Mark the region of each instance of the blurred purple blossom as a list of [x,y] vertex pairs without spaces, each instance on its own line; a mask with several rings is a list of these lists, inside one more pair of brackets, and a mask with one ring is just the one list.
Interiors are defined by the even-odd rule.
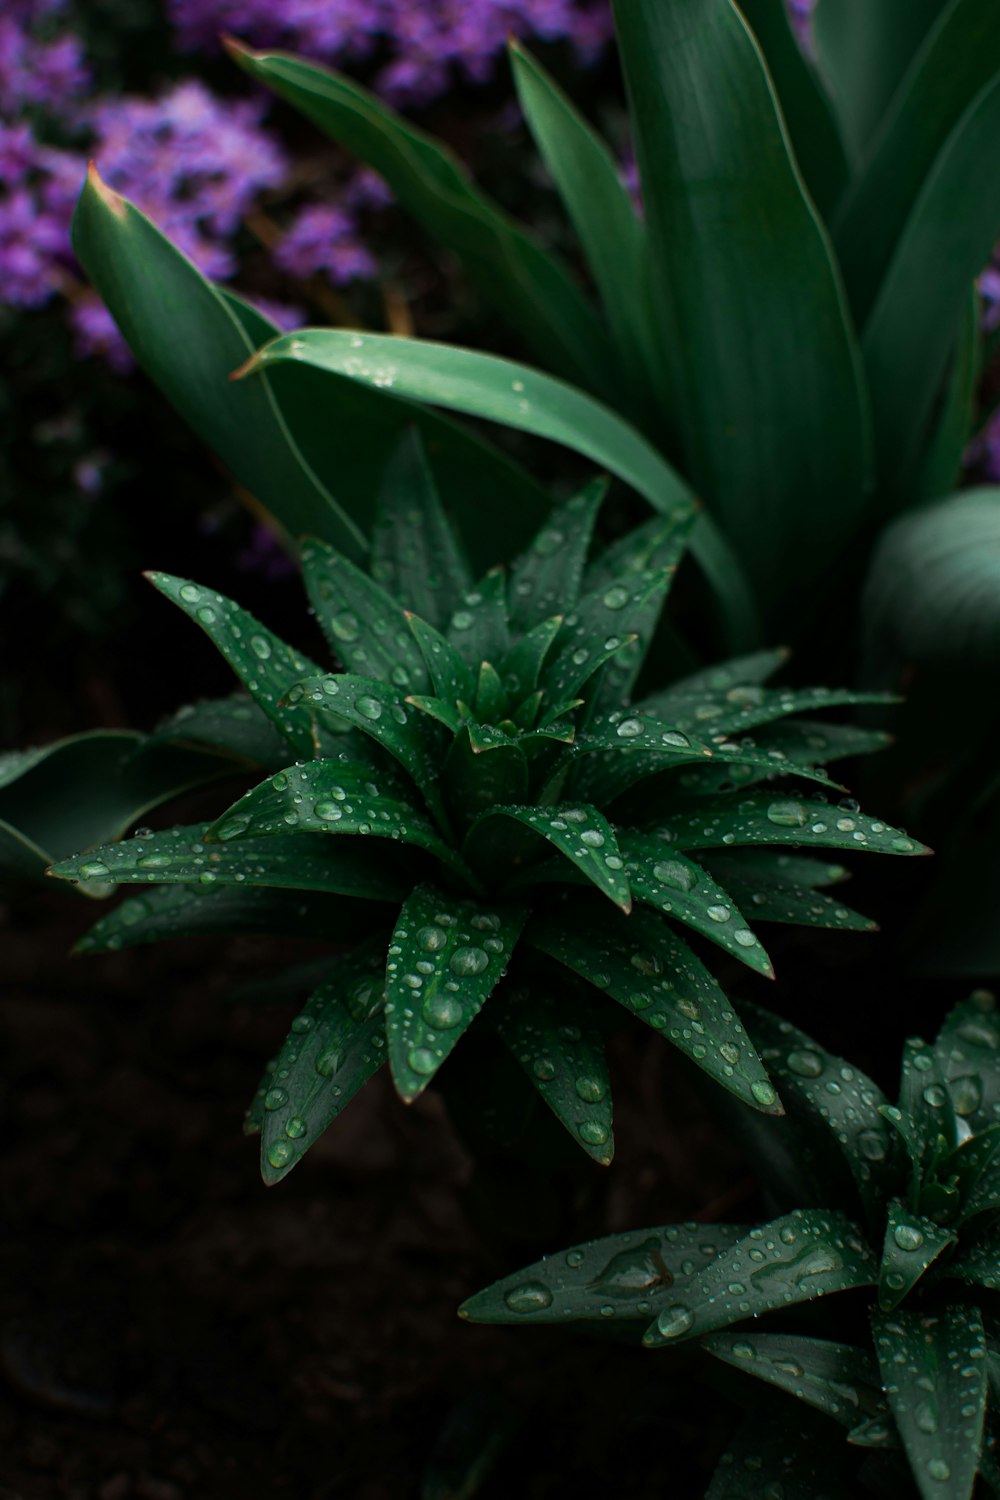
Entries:
[[215,45],[219,33],[230,32],[253,45],[289,47],[322,61],[344,64],[370,55],[377,46],[388,51],[390,60],[376,78],[376,88],[395,103],[426,104],[458,80],[481,83],[489,79],[511,33],[549,40],[568,39],[582,63],[592,63],[613,35],[610,0],[483,0],[462,4],[454,0],[427,0],[416,6],[409,0],[285,0],[279,7],[270,0],[168,0],[168,11],[184,48],[199,49]]
[[23,308],[36,308],[47,302],[66,275],[72,261],[68,237],[68,224],[83,172],[83,162],[73,154],[38,144],[27,125],[9,125],[0,120],[0,302]]
[[0,115],[13,116],[20,110],[33,107],[54,110],[62,116],[70,115],[82,101],[90,76],[79,41],[69,34],[43,40],[33,30],[33,23],[41,17],[43,7],[20,4],[12,7],[7,4],[0,16]]
[[275,253],[276,263],[290,275],[306,278],[324,272],[335,285],[343,285],[355,280],[371,280],[377,275],[377,262],[358,240],[358,221],[352,213],[329,204],[309,205],[302,210],[279,244]]

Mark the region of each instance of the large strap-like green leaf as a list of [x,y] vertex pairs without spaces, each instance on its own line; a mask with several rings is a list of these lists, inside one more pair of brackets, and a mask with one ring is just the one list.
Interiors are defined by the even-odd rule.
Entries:
[[304,531],[330,536],[356,554],[364,549],[363,534],[310,464],[293,435],[269,379],[253,390],[232,385],[227,379],[233,367],[247,357],[253,345],[231,305],[135,206],[106,187],[93,168],[78,204],[73,229],[74,249],[140,363],[183,417],[294,537]]
[[[641,494],[655,510],[674,516],[693,505],[692,489],[636,429],[605,405],[570,385],[523,364],[470,350],[426,341],[379,335],[356,335],[340,330],[310,329],[272,340],[241,368],[242,376],[290,363],[306,366],[368,386],[501,423],[565,445],[611,471]],[[734,640],[753,640],[757,632],[756,610],[741,566],[718,529],[702,511],[693,527],[690,547],[712,584],[719,608]]]
[[755,792],[744,795],[721,794],[698,800],[693,806],[670,816],[668,825],[659,831],[666,841],[681,849],[705,849],[766,844],[822,847],[905,855],[923,855],[930,852],[926,847],[887,824],[858,812],[841,812],[825,803]]
[[932,434],[923,454],[914,498],[915,502],[933,501],[948,495],[958,487],[965,453],[974,432],[979,379],[984,367],[984,341],[981,323],[982,306],[977,287],[973,286],[968,296],[959,334],[952,354],[941,403]]
[[753,30],[762,50],[776,90],[799,168],[813,199],[824,218],[828,218],[847,182],[848,166],[844,146],[831,104],[793,31],[786,0],[739,0],[740,9]]
[[222,756],[172,744],[154,744],[145,749],[140,734],[113,730],[88,732],[33,749],[0,757],[0,882],[42,879],[47,865],[74,852],[117,837],[159,805],[183,793],[232,773],[233,763]]
[[919,47],[834,222],[835,240],[858,327],[864,327],[894,256],[908,220],[953,130],[978,94],[1000,72],[1000,24],[994,0],[949,0]]
[[611,153],[539,62],[515,42],[511,43],[511,59],[519,100],[538,149],[555,184],[582,247],[618,349],[631,408],[639,413],[653,413],[657,393],[663,404],[667,391],[655,388],[662,371],[650,316],[650,274],[645,229],[626,191]]
[[557,509],[526,550],[511,564],[508,588],[508,614],[512,628],[527,630],[548,618],[567,614],[577,602],[597,515],[607,492],[607,479],[599,476]]
[[924,181],[917,200],[902,231],[864,331],[862,346],[871,393],[881,482],[898,507],[912,500],[934,400],[941,389],[974,276],[988,259],[1000,231],[1000,191],[996,184],[996,153],[1000,132],[1000,47],[998,43],[997,74],[973,100],[956,125]]
[[543,359],[570,378],[595,385],[614,400],[614,373],[607,336],[593,308],[562,266],[475,187],[456,158],[432,138],[409,124],[356,82],[313,63],[280,53],[254,52],[231,43],[231,55],[253,77],[270,87],[344,147],[360,156],[389,182],[399,200],[421,224],[459,257],[481,291]]
[[868,140],[878,128],[913,57],[947,0],[817,0],[812,19],[819,71],[829,88],[844,138],[854,157],[860,157]]
[[382,399],[365,389],[344,381],[332,412],[327,387],[307,371],[277,371],[254,392],[229,383],[231,370],[279,330],[248,304],[208,282],[144,215],[92,176],[82,195],[74,224],[74,249],[143,367],[183,417],[293,538],[305,533],[317,534],[355,557],[364,554],[372,502],[388,450],[406,426],[417,425],[429,448],[432,467],[446,501],[475,523],[468,535],[485,551],[480,563],[491,562],[500,546],[526,541],[548,507],[545,494],[521,468],[452,422],[409,403]]
[[982,1317],[976,1307],[952,1306],[936,1317],[903,1310],[873,1314],[873,1330],[885,1391],[918,1489],[924,1500],[971,1500],[982,1442],[987,1396],[986,1346]]
[[867,469],[867,419],[858,352],[830,244],[792,156],[771,81],[755,39],[733,0],[618,0],[616,16],[635,129],[658,299],[658,335],[670,365],[686,469],[771,608],[779,605],[781,589],[801,592],[829,566],[862,517]]

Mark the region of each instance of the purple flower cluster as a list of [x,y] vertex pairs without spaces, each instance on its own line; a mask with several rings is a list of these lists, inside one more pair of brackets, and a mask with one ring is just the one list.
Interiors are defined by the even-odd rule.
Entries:
[[44,304],[63,283],[72,263],[68,240],[68,225],[81,179],[80,163],[69,153],[39,144],[26,124],[9,125],[0,120],[0,300],[16,307],[35,308]]
[[278,6],[271,0],[168,0],[168,9],[183,48],[200,49],[216,45],[220,33],[231,33],[258,47],[278,46],[300,51],[318,60],[335,63],[355,61],[376,52],[389,58],[376,79],[376,88],[395,103],[426,103],[443,93],[457,77],[480,83],[490,76],[510,34],[569,40],[583,62],[594,60],[612,33],[610,0],[455,0],[424,0],[417,6],[410,0],[285,0]]

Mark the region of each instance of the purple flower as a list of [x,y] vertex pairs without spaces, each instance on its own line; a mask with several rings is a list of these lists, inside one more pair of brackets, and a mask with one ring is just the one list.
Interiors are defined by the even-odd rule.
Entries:
[[39,145],[26,125],[9,126],[0,121],[0,303],[30,309],[46,304],[63,283],[73,261],[68,236],[73,203],[83,177],[84,163],[74,154]]
[[277,264],[292,276],[307,277],[323,272],[335,285],[343,285],[355,280],[373,279],[377,274],[377,265],[372,256],[359,241],[357,220],[346,210],[330,205],[310,205],[301,212],[278,246],[275,256]]
[[0,114],[11,116],[28,107],[41,108],[61,118],[73,118],[82,100],[89,78],[80,43],[69,35],[46,41],[39,40],[15,13],[6,10],[0,18]]
[[94,292],[87,291],[74,301],[70,313],[70,322],[74,336],[74,347],[81,357],[101,355],[117,373],[128,373],[135,366],[131,353],[110,313]]

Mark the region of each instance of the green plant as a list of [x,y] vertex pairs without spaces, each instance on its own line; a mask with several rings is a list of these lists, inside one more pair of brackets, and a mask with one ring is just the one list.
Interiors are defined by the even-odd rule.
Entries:
[[[643,1345],[665,1349],[695,1338],[708,1353],[819,1410],[847,1429],[849,1443],[871,1450],[901,1445],[921,1496],[968,1500],[979,1468],[996,1493],[1000,1478],[983,1426],[1000,1377],[1000,1328],[992,1315],[992,1294],[1000,1288],[1000,1021],[993,995],[978,991],[951,1012],[932,1047],[915,1038],[904,1049],[899,1100],[894,1106],[861,1070],[826,1052],[807,1034],[759,1009],[747,1010],[747,1029],[779,1090],[789,1117],[747,1126],[763,1183],[779,1202],[807,1203],[762,1225],[676,1225],[598,1240],[544,1260],[472,1297],[461,1311],[475,1322],[613,1320],[643,1324]],[[874,1348],[840,1341],[859,1321],[854,1310],[821,1311],[808,1305],[828,1294],[875,1288],[869,1311]],[[785,1328],[721,1331],[767,1314],[784,1313]]]
[[[770,628],[801,629],[803,612],[862,574],[865,539],[887,518],[953,489],[971,429],[982,353],[974,282],[1000,231],[993,158],[1000,117],[1000,40],[992,0],[922,0],[906,8],[819,0],[814,68],[794,45],[783,0],[629,0],[615,9],[640,171],[645,220],[626,198],[609,151],[538,62],[515,46],[511,58],[523,112],[576,234],[599,306],[568,269],[474,187],[448,151],[347,78],[287,55],[230,48],[239,64],[384,175],[424,230],[445,243],[551,376],[473,352],[391,338],[368,339],[360,356],[350,332],[312,329],[274,341],[255,367],[291,360],[430,403],[490,418],[564,443],[620,474],[656,505],[689,484],[707,504],[692,544],[711,580],[731,641],[747,647],[762,613]],[[81,233],[80,254],[116,312],[120,298],[94,246]],[[163,379],[178,355],[160,349],[151,369]]]
[[[780,1110],[772,1083],[719,984],[673,926],[678,923],[763,975],[772,966],[747,917],[861,929],[870,925],[819,889],[842,874],[837,867],[781,853],[782,845],[920,854],[914,839],[825,796],[842,794],[822,765],[881,745],[878,732],[799,719],[798,715],[865,700],[854,693],[765,687],[785,653],[764,651],[632,697],[692,522],[690,509],[645,524],[588,563],[589,541],[606,486],[600,480],[558,509],[513,565],[475,581],[438,499],[418,443],[409,437],[389,467],[376,513],[370,574],[319,540],[302,544],[303,580],[331,650],[349,670],[328,675],[225,597],[180,578],[149,576],[220,648],[250,697],[196,706],[163,730],[165,737],[241,754],[273,773],[209,824],[140,836],[59,862],[52,875],[111,884],[167,884],[117,908],[82,943],[89,952],[179,931],[252,927],[362,936],[311,998],[261,1088],[250,1122],[263,1131],[263,1171],[270,1182],[284,1175],[387,1056],[399,1094],[412,1101],[426,1086],[503,979],[486,1015],[564,1125],[598,1161],[612,1156],[611,1107],[597,995],[605,993],[662,1034],[721,1085],[758,1110]],[[789,791],[788,779],[818,783],[819,797]],[[313,893],[303,906],[288,891]]]

